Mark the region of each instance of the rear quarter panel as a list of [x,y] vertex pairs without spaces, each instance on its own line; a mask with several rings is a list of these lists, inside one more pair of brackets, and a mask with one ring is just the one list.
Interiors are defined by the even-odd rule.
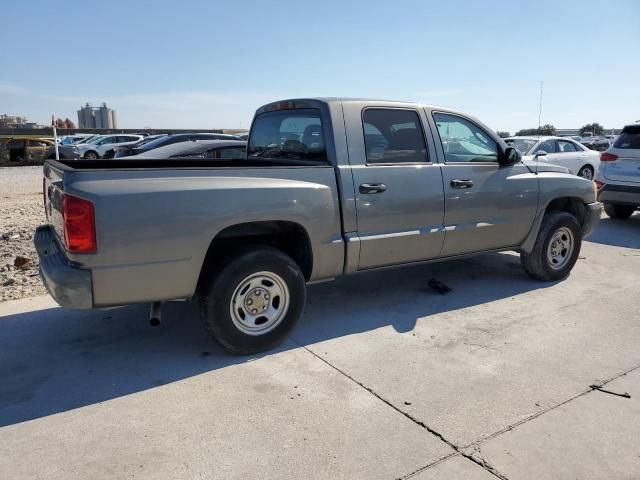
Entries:
[[296,222],[306,230],[313,246],[313,271],[311,280],[330,278],[342,273],[344,256],[337,188],[333,166],[322,167],[250,168],[74,171],[64,177],[64,190],[93,202],[95,206],[98,253],[89,255],[68,255],[72,261],[92,271],[95,307],[192,297],[195,291],[201,268],[210,243],[218,233],[227,227],[246,222],[274,220]]

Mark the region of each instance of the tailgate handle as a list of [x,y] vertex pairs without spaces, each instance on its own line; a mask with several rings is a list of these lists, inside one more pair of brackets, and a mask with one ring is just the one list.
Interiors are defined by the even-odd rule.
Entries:
[[387,188],[385,184],[381,183],[364,183],[359,186],[359,192],[362,194],[370,194],[383,193]]
[[454,179],[450,181],[450,183],[451,187],[457,189],[464,189],[471,188],[474,184],[472,180],[466,179],[463,180],[459,179]]

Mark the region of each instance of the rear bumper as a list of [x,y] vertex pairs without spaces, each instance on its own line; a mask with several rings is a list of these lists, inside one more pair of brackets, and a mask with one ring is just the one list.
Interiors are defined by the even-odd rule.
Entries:
[[39,259],[40,267],[40,275],[47,290],[57,303],[63,307],[79,309],[89,309],[93,307],[92,288],[92,279],[90,271],[71,266],[61,250],[49,225],[37,227],[34,237],[34,242]]
[[583,238],[585,238],[592,234],[595,230],[600,221],[600,219],[603,209],[602,203],[598,202],[593,202],[585,205],[585,217],[584,222],[582,228]]
[[598,193],[598,201],[606,203],[612,203],[616,204],[640,206],[640,186],[617,185],[613,184],[605,184]]

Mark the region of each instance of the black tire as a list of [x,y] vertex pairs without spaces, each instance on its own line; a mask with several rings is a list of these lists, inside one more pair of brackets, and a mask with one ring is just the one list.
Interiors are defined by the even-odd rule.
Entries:
[[89,151],[85,153],[84,158],[90,160],[94,160],[98,158],[98,156],[96,152],[94,151]]
[[[529,253],[521,252],[521,262],[525,271],[535,279],[543,281],[554,281],[562,279],[568,276],[577,261],[581,249],[582,233],[581,228],[576,218],[571,214],[564,212],[551,212],[544,215],[533,250]],[[569,253],[565,263],[559,268],[554,268],[550,260],[548,255],[550,244],[556,233],[563,229],[569,229],[573,237],[573,250]]]
[[588,180],[592,181],[594,177],[594,169],[589,165],[585,165],[579,170],[578,175],[579,176]]
[[[278,249],[262,246],[255,246],[238,252],[220,265],[211,276],[200,298],[200,306],[202,318],[210,333],[227,351],[237,354],[252,354],[270,349],[281,343],[294,328],[302,314],[306,300],[306,288],[304,276],[298,265],[287,255]],[[231,311],[232,299],[236,291],[247,278],[259,272],[266,272],[277,275],[288,287],[288,308],[284,310],[276,326],[270,331],[260,334],[248,334],[241,330],[234,322]],[[275,296],[268,303],[275,301]]]
[[604,203],[604,209],[607,215],[612,218],[617,219],[626,219],[630,217],[634,212],[637,207],[632,205],[624,205],[608,203]]

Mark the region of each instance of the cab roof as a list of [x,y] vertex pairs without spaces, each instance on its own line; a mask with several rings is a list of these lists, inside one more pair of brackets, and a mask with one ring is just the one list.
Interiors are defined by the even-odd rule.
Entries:
[[324,104],[328,105],[338,103],[344,104],[353,103],[369,103],[375,105],[391,107],[418,108],[435,109],[455,113],[462,113],[447,107],[437,105],[427,104],[419,102],[413,102],[383,99],[346,97],[310,97],[308,98],[296,98],[280,100],[263,105],[258,109],[256,113],[260,113],[270,110],[290,108],[286,105],[295,105],[299,108],[303,108],[302,104],[306,103],[311,104]]

